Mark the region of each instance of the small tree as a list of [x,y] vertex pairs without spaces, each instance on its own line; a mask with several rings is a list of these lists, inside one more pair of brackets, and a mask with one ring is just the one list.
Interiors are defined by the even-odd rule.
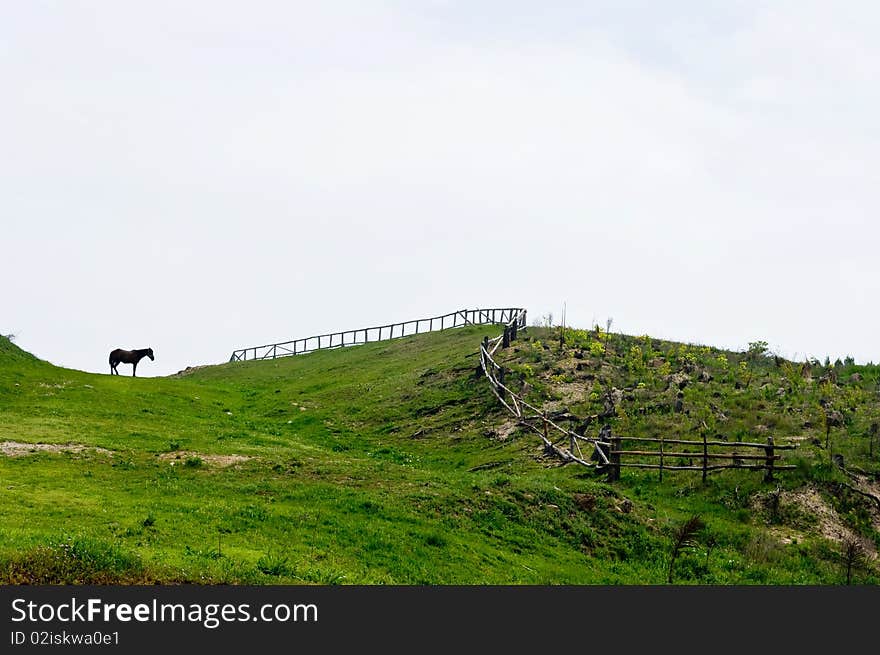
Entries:
[[606,329],[605,331],[606,335],[606,339],[604,345],[604,353],[602,354],[607,354],[608,342],[611,336],[611,327],[613,323],[613,318],[609,317],[606,322]]
[[826,429],[826,442],[825,446],[829,453],[829,457],[831,457],[832,449],[832,445],[830,437],[832,427],[842,427],[844,424],[845,418],[842,412],[832,409],[829,403],[822,406],[824,422]]
[[706,526],[698,515],[693,515],[685,522],[674,530],[668,570],[667,581],[669,584],[673,584],[674,570],[674,566],[677,559],[684,549],[693,547],[696,545],[698,533]]
[[865,550],[861,543],[854,537],[849,537],[843,542],[840,557],[846,571],[846,585],[851,585],[853,571],[862,568],[866,560],[866,555]]
[[747,353],[751,359],[757,359],[767,353],[769,346],[767,341],[760,340],[758,341],[749,342],[748,347],[748,351]]

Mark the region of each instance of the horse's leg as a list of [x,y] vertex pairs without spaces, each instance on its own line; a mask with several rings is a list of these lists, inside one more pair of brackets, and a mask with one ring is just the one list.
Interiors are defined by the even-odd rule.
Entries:
[[135,376],[136,372],[136,370],[137,362],[133,362],[133,374],[132,372],[133,377]]

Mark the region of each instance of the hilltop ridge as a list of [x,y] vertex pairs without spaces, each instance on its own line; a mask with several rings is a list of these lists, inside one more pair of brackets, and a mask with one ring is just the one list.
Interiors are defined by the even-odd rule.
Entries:
[[45,363],[34,355],[24,350],[15,344],[11,335],[0,335],[0,362],[9,365],[14,362],[21,363],[35,363],[40,362]]
[[[507,381],[541,407],[588,432],[607,424],[621,435],[692,434],[704,429],[732,441],[766,433],[800,446],[785,458],[798,466],[768,485],[752,471],[724,471],[703,481],[691,472],[670,473],[661,482],[654,471],[625,470],[619,481],[607,483],[603,473],[547,457],[534,434],[513,422],[477,369],[479,341],[498,332],[498,326],[469,327],[281,359],[210,366],[167,378],[114,377],[56,368],[0,339],[0,442],[7,444],[0,459],[0,521],[0,579],[7,582],[148,582],[488,584],[501,583],[665,583],[671,534],[682,521],[696,513],[706,525],[695,546],[677,560],[674,582],[707,584],[778,583],[836,584],[842,581],[841,556],[846,543],[855,543],[863,557],[854,574],[859,582],[876,584],[880,509],[874,502],[880,451],[872,430],[878,415],[878,367],[851,364],[805,369],[758,348],[742,353],[597,331],[531,327],[497,357],[509,370]],[[844,458],[845,470],[832,461],[830,450]]]

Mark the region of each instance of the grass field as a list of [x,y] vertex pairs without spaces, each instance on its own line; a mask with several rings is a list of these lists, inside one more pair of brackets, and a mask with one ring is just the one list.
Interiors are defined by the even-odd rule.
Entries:
[[[625,471],[622,480],[609,485],[591,470],[545,458],[534,435],[515,428],[476,370],[478,341],[499,327],[471,327],[283,359],[205,367],[180,377],[138,378],[92,374],[53,367],[0,338],[0,583],[157,582],[371,584],[661,584],[667,581],[672,532],[694,513],[706,525],[675,562],[675,583],[838,584],[845,580],[844,543],[857,538],[861,555],[851,568],[854,582],[877,583],[878,511],[869,498],[846,489],[848,477],[829,462],[820,400],[831,398],[847,420],[832,432],[833,447],[875,484],[879,452],[869,433],[878,416],[877,367],[841,364],[833,384],[800,378],[770,357],[573,331],[559,348],[555,330],[532,328],[503,355],[515,381],[537,401],[589,415],[602,405],[601,390],[613,386],[628,390],[612,423],[624,434],[686,433],[697,419],[736,436],[769,429],[781,439],[800,436],[804,445],[790,457],[800,468],[780,476],[778,489],[753,472],[725,472],[702,483],[698,474],[669,474],[661,484],[654,473]],[[688,414],[636,410],[665,404],[664,377],[694,367],[712,372],[713,381],[685,388]]]

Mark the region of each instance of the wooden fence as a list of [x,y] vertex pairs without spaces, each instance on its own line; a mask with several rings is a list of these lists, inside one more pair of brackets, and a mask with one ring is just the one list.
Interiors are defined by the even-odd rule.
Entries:
[[526,310],[521,308],[492,308],[488,309],[464,309],[440,316],[408,321],[375,327],[363,328],[314,336],[282,342],[234,350],[229,361],[263,360],[310,353],[319,350],[353,346],[372,342],[388,340],[421,333],[474,325],[489,324],[506,324],[515,319],[525,321]]
[[[608,458],[608,480],[615,480],[620,478],[620,469],[626,467],[650,469],[658,469],[661,482],[664,470],[675,471],[700,471],[705,482],[710,471],[732,469],[765,470],[764,481],[773,481],[774,471],[797,468],[796,466],[777,463],[782,457],[779,451],[793,449],[797,446],[786,444],[775,444],[772,437],[767,437],[766,443],[735,442],[709,440],[703,432],[701,440],[695,440],[637,437],[622,437],[609,432],[606,440],[607,446],[601,446]],[[624,448],[623,441],[657,444],[657,450],[647,450],[636,448]],[[664,449],[668,444],[673,450]],[[755,455],[755,450],[764,452]],[[623,458],[631,459],[625,462]]]
[[[591,449],[593,454],[600,458],[602,464],[608,464],[609,460],[605,452],[596,446],[601,445],[609,446],[598,439],[585,436],[563,427],[553,421],[543,412],[529,403],[521,396],[505,385],[506,370],[494,360],[493,355],[499,348],[508,346],[517,338],[518,332],[526,328],[524,309],[521,315],[517,315],[505,324],[503,333],[493,339],[485,338],[480,346],[480,366],[488,380],[494,393],[499,400],[518,420],[519,424],[538,433],[544,444],[545,451],[554,454],[567,462],[574,461],[586,466],[592,466],[591,462],[586,459],[581,446]],[[568,448],[562,444],[567,441]]]
[[[657,469],[662,481],[663,471],[701,471],[704,482],[709,472],[730,469],[765,470],[765,481],[772,480],[775,471],[797,468],[793,465],[781,464],[779,451],[794,449],[796,445],[776,444],[771,436],[766,443],[710,441],[704,432],[699,440],[671,438],[626,437],[613,434],[609,425],[604,426],[597,437],[582,435],[555,422],[544,412],[526,401],[522,396],[512,391],[505,383],[506,370],[493,357],[498,348],[507,348],[525,326],[524,313],[522,317],[514,316],[505,325],[503,334],[492,339],[484,338],[480,348],[480,366],[500,403],[517,418],[520,425],[537,433],[543,442],[545,451],[565,461],[605,470],[609,481],[619,480],[621,467]],[[657,451],[636,447],[624,447],[624,442],[647,443],[657,444]],[[667,444],[673,450],[666,450]]]

